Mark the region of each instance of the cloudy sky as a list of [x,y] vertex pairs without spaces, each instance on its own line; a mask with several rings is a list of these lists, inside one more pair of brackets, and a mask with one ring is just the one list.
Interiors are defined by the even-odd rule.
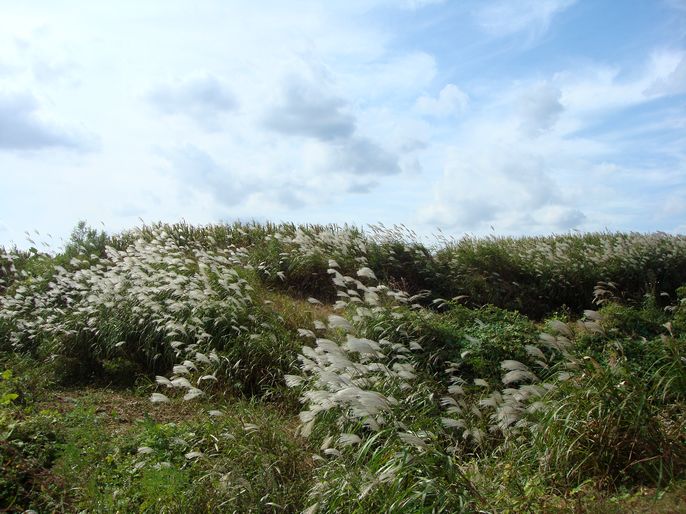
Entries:
[[0,244],[25,244],[24,230],[39,230],[43,240],[64,238],[80,218],[111,231],[158,220],[203,223],[240,219],[307,222],[407,224],[425,235],[440,229],[449,234],[534,234],[580,230],[621,230],[686,232],[686,3],[682,0],[454,0],[236,1],[186,0],[105,2],[46,0],[0,2]]

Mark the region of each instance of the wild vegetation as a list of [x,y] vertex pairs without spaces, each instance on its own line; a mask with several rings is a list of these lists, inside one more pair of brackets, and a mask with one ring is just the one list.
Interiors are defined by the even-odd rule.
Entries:
[[111,236],[80,224],[65,247],[56,253],[0,248],[0,509],[73,512],[627,512],[674,512],[686,509],[686,237],[663,234],[576,234],[534,238],[439,238],[429,246],[405,228],[238,224],[202,226],[155,224]]

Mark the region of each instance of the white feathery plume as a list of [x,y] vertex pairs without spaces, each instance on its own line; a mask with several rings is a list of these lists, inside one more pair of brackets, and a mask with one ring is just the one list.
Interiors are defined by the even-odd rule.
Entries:
[[518,361],[512,360],[505,360],[501,362],[501,369],[511,371],[519,370],[520,371],[529,371],[528,367],[522,363]]
[[191,387],[185,395],[184,394],[183,400],[192,400],[204,394],[202,390],[192,387]]
[[567,337],[573,337],[573,333],[567,324],[561,321],[557,320],[552,320],[548,322],[552,328],[559,333]]
[[164,385],[168,387],[173,387],[173,385],[169,379],[163,376],[156,376],[155,379],[157,384],[162,385]]
[[170,400],[166,395],[159,393],[152,393],[151,397],[150,398],[151,402],[156,403],[165,403],[170,401]]
[[546,359],[545,355],[538,347],[528,344],[530,345],[525,345],[525,349],[528,355],[539,359],[543,361],[547,360]]
[[297,387],[301,385],[304,381],[303,377],[289,374],[285,375],[285,380],[287,387]]
[[443,417],[442,416],[441,421],[442,425],[446,428],[460,428],[462,429],[466,428],[465,422],[463,420]]
[[329,326],[333,328],[340,328],[347,331],[351,330],[352,326],[349,321],[341,316],[331,314],[328,317]]
[[175,365],[172,370],[174,374],[187,374],[190,372],[188,368],[184,365]]
[[195,360],[202,363],[207,364],[211,364],[211,360],[204,354],[196,351],[195,356]]
[[531,371],[525,370],[515,369],[505,374],[502,379],[503,384],[507,385],[518,382],[525,381],[535,381],[539,379]]
[[357,276],[362,277],[368,278],[376,280],[377,278],[372,270],[368,267],[361,267],[357,272]]
[[171,380],[171,384],[175,387],[181,387],[189,389],[194,387],[192,385],[186,378],[182,377],[177,377]]
[[408,432],[399,432],[398,437],[405,443],[416,447],[422,449],[428,446],[426,442],[422,439],[416,435]]
[[339,437],[339,444],[344,447],[353,445],[361,443],[362,439],[355,434],[349,433],[342,433]]

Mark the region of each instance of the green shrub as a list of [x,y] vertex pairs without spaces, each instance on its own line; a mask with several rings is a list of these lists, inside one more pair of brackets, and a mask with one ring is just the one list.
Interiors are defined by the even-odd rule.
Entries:
[[523,452],[524,457],[533,461],[537,456],[541,465],[540,473],[564,487],[575,487],[590,478],[602,486],[616,487],[620,484],[639,484],[660,485],[683,473],[686,462],[685,438],[686,420],[683,415],[683,403],[670,407],[665,401],[664,369],[653,369],[653,376],[641,376],[628,369],[623,358],[608,366],[600,366],[592,360],[588,361],[581,376],[561,385],[555,394],[556,402],[539,421],[530,449]]

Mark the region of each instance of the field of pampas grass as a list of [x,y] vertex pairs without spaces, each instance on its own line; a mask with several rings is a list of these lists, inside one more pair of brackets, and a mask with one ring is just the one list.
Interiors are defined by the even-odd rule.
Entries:
[[405,228],[236,223],[204,226],[154,224],[111,235],[80,225],[59,253],[0,249],[0,510],[73,512],[675,512],[686,510],[686,237],[673,235],[601,233],[528,238],[439,239],[430,247]]

